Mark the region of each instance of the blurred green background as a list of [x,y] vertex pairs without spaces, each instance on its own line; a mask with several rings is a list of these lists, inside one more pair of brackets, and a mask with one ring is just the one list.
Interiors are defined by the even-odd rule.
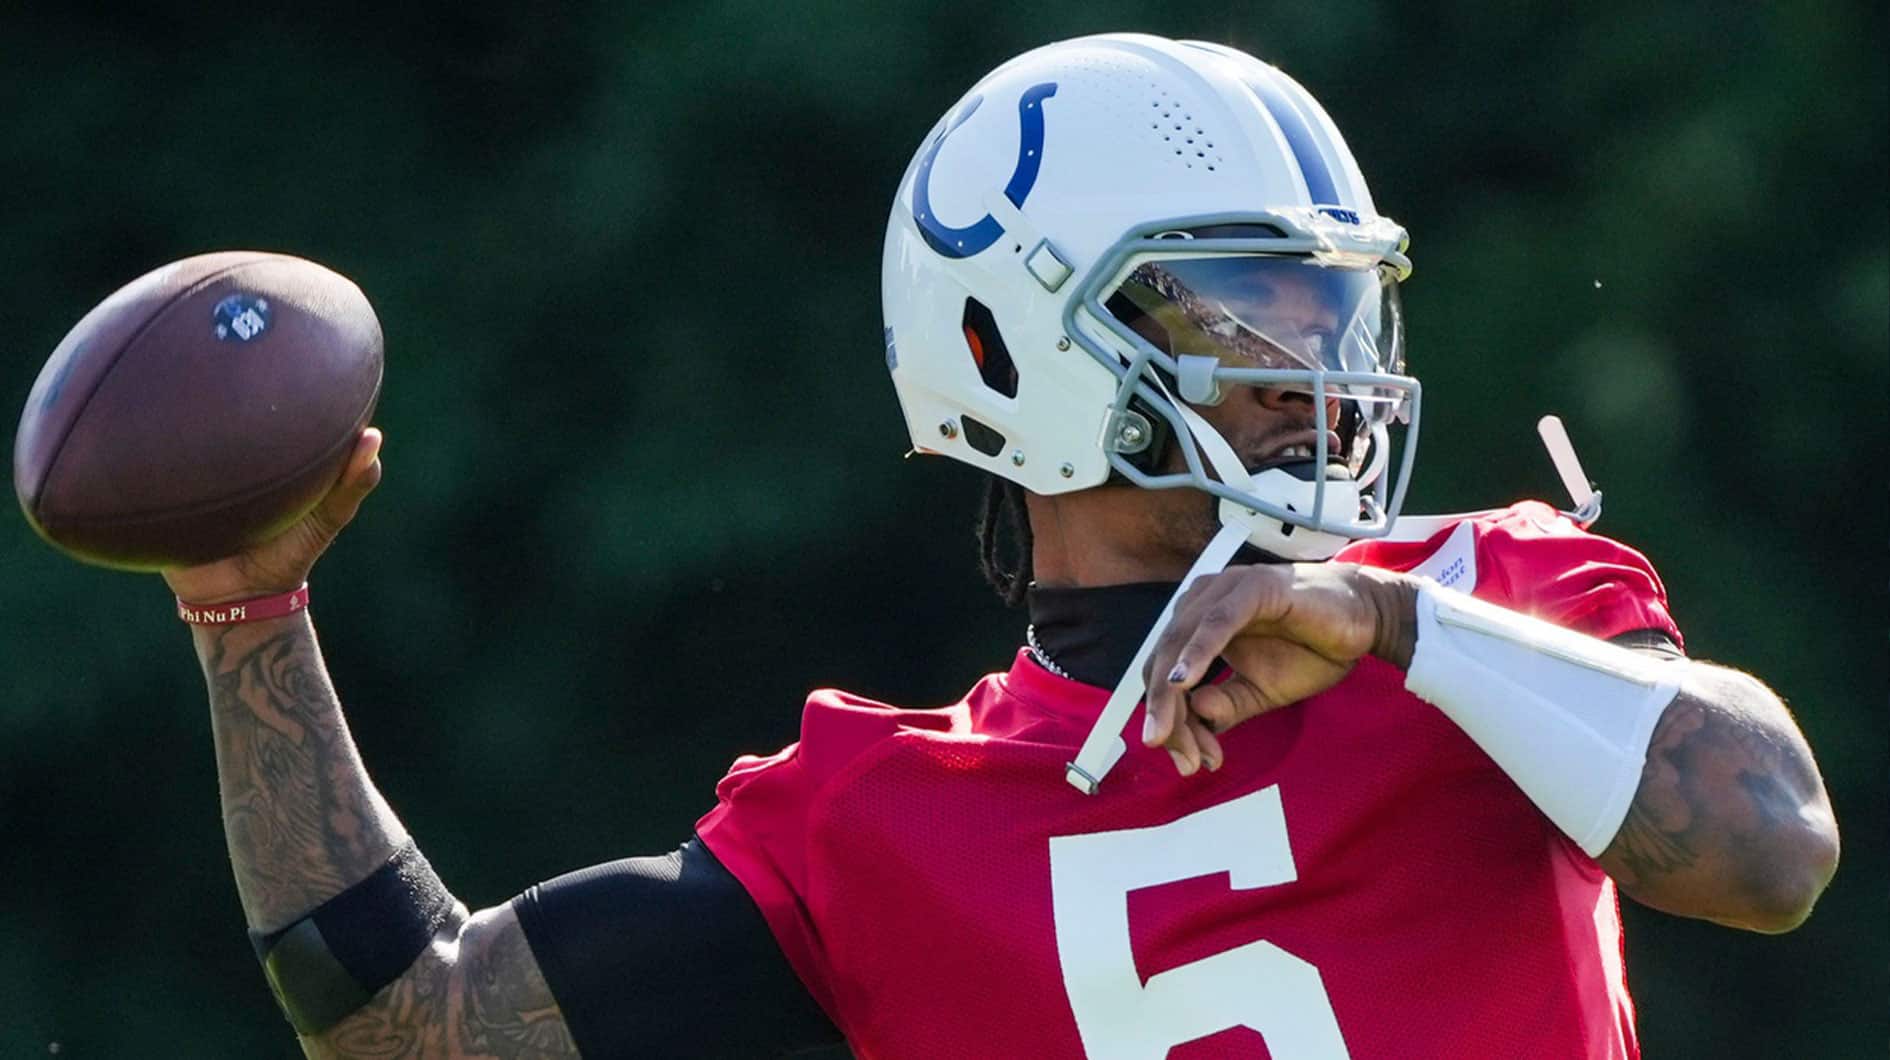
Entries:
[[[0,409],[19,410],[41,362],[79,315],[117,286],[169,259],[240,246],[301,253],[353,275],[376,302],[388,336],[386,482],[316,576],[316,621],[369,766],[450,884],[471,904],[492,904],[553,873],[618,855],[664,851],[686,836],[730,758],[792,740],[803,690],[832,683],[917,706],[945,702],[1008,657],[1023,627],[978,581],[971,538],[977,474],[947,461],[912,460],[881,360],[878,249],[894,183],[931,122],[986,68],[1038,42],[1118,27],[1227,40],[1281,65],[1325,101],[1372,181],[1380,208],[1413,232],[1412,363],[1426,385],[1426,426],[1411,512],[1564,498],[1531,426],[1559,410],[1609,504],[1600,528],[1653,556],[1694,654],[1757,671],[1792,701],[1827,773],[1845,835],[1844,865],[1812,921],[1786,938],[1755,937],[1629,908],[1628,966],[1649,1057],[1880,1057],[1887,1045],[1885,424],[1887,332],[1885,7],[1880,4],[1362,2],[1219,4],[1154,15],[1148,4],[726,3],[301,5],[292,15],[171,3],[8,6],[0,17],[0,197],[5,200]],[[79,568],[39,543],[16,514],[0,524],[0,1057],[280,1057],[296,1052],[249,953],[220,833],[206,709],[194,658],[159,580]]]

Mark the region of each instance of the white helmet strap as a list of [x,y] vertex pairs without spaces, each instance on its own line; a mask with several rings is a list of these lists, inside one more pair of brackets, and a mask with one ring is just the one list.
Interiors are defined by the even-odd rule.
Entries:
[[1224,525],[1197,559],[1150,629],[1084,741],[1075,759],[1066,765],[1066,780],[1085,794],[1094,794],[1102,780],[1127,750],[1121,734],[1134,710],[1143,698],[1145,689],[1142,671],[1157,639],[1170,620],[1179,597],[1196,578],[1222,571],[1247,539],[1247,531],[1240,526]]
[[[1192,565],[1150,629],[1084,741],[1074,761],[1066,764],[1066,779],[1079,790],[1094,795],[1100,782],[1127,750],[1121,733],[1146,692],[1142,671],[1158,637],[1171,618],[1179,598],[1196,579],[1222,571],[1243,545],[1252,542],[1271,551],[1274,539],[1282,539],[1280,521],[1224,499],[1219,504],[1221,527]],[[1253,479],[1223,437],[1184,402],[1174,401],[1163,385],[1164,394],[1181,414],[1193,439],[1224,484],[1243,492],[1253,491]],[[1328,503],[1352,503],[1356,511],[1356,487],[1348,492],[1337,483],[1327,483]],[[1303,541],[1315,536],[1338,542],[1320,559],[1334,554],[1346,539],[1298,526]],[[1262,473],[1288,475],[1281,469]]]
[[[1250,475],[1223,436],[1184,402],[1173,402],[1201,451],[1223,483],[1241,492],[1296,501],[1313,513],[1322,485],[1301,481],[1284,469],[1272,468]],[[1248,542],[1271,555],[1290,561],[1313,561],[1329,559],[1347,544],[1351,538],[1302,526],[1289,526],[1282,521],[1223,498],[1218,505],[1219,519],[1223,526],[1239,526],[1248,534]],[[1357,483],[1331,479],[1323,484],[1323,506],[1326,511],[1343,510],[1354,516],[1360,508]]]

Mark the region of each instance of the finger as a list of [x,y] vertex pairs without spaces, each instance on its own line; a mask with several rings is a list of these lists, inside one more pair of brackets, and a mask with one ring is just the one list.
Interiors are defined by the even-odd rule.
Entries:
[[352,520],[366,496],[378,485],[383,473],[379,456],[384,440],[383,434],[377,427],[364,429],[337,483],[322,500],[312,514],[313,520],[325,536],[331,537]]
[[1201,718],[1190,716],[1186,723],[1200,750],[1202,764],[1210,771],[1217,771],[1224,762],[1224,752],[1218,739],[1209,726]]
[[1184,685],[1157,680],[1145,685],[1145,697],[1146,711],[1143,741],[1146,746],[1153,747],[1171,743],[1177,728],[1187,714],[1187,690]]
[[1222,582],[1228,576],[1224,573],[1195,579],[1177,598],[1173,610],[1143,666],[1144,687],[1151,688],[1157,685],[1156,674],[1165,672],[1172,665],[1174,655],[1185,641],[1185,634],[1193,621],[1193,616],[1224,587]]
[[1183,776],[1189,776],[1198,771],[1201,763],[1201,751],[1190,726],[1183,721],[1178,721],[1172,727],[1172,731],[1167,743],[1167,747],[1179,773]]
[[1253,617],[1259,600],[1265,591],[1265,571],[1252,571],[1226,585],[1225,589],[1210,601],[1204,601],[1201,612],[1186,627],[1179,621],[1173,624],[1186,634],[1173,657],[1173,664],[1161,675],[1166,683],[1190,689],[1202,680],[1215,659],[1235,636],[1239,635]]
[[1157,677],[1157,673],[1165,674],[1173,664],[1173,657],[1185,639],[1183,624],[1188,620],[1179,604],[1176,612],[1160,635],[1143,668],[1145,715],[1143,738],[1145,746],[1154,747],[1168,744],[1178,719],[1185,713],[1185,687]]
[[1260,684],[1246,675],[1236,674],[1226,681],[1194,691],[1190,696],[1190,707],[1194,714],[1216,732],[1224,732],[1238,724],[1268,712],[1281,704]]
[[1148,747],[1162,746],[1166,741],[1168,733],[1168,720],[1173,714],[1172,701],[1174,697],[1173,690],[1165,687],[1146,688],[1144,704],[1145,715],[1142,737],[1143,744]]
[[[1172,617],[1144,662],[1142,674],[1144,693],[1145,717],[1142,739],[1145,746],[1152,747],[1163,745],[1167,742],[1172,722],[1178,712],[1176,705],[1178,688],[1155,678],[1157,663],[1168,657],[1170,643],[1178,643],[1177,621]],[[1178,616],[1182,608],[1178,603],[1176,611]]]
[[373,471],[384,443],[384,433],[377,427],[367,427],[362,431],[343,476],[344,481],[352,477],[358,477]]
[[1151,652],[1150,659],[1144,666],[1144,705],[1145,715],[1142,739],[1145,746],[1150,747],[1160,746],[1167,741],[1169,722],[1174,713],[1175,689],[1150,679],[1149,667],[1159,651],[1159,642],[1157,649]]
[[1222,684],[1205,686],[1197,689],[1190,695],[1190,708],[1193,715],[1215,731],[1226,731],[1243,719],[1233,698],[1227,691],[1226,685],[1235,683],[1239,678],[1234,678]]
[[1167,742],[1177,721],[1185,710],[1179,699],[1193,681],[1174,680],[1177,661],[1202,613],[1213,610],[1238,579],[1232,572],[1197,579],[1178,599],[1173,615],[1159,636],[1144,665],[1143,672],[1147,709],[1143,739],[1146,746],[1153,747]]

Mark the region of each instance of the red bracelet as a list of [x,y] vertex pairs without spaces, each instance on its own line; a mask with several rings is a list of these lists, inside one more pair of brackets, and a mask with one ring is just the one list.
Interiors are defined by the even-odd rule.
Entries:
[[305,609],[309,602],[309,587],[305,584],[287,593],[216,605],[200,605],[188,603],[180,598],[176,600],[178,617],[184,622],[196,625],[224,625],[258,621],[288,616]]

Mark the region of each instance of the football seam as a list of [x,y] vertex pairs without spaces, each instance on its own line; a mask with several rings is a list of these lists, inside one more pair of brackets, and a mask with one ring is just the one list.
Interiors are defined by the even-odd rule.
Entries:
[[[333,458],[336,453],[357,443],[360,430],[366,426],[380,395],[385,373],[383,364],[372,391],[356,417],[356,427],[339,443],[277,479],[240,492],[214,498],[184,507],[157,512],[136,512],[106,519],[88,519],[82,524],[89,527],[121,527],[143,523],[152,523],[174,518],[186,518],[229,505],[238,504],[265,494],[281,485],[284,480],[297,477]],[[69,523],[52,523],[49,528],[58,529],[73,525]]]
[[[110,365],[100,376],[60,435],[33,503],[32,513],[35,522],[44,523],[44,500],[65,452],[64,447],[70,436],[89,409],[91,403],[103,389],[124,358],[125,353],[180,300],[188,297],[204,287],[238,269],[254,264],[255,259],[229,265],[206,276],[176,294],[149,316],[144,323],[125,341],[121,343]],[[256,251],[251,252],[263,258],[286,256],[271,252]]]

